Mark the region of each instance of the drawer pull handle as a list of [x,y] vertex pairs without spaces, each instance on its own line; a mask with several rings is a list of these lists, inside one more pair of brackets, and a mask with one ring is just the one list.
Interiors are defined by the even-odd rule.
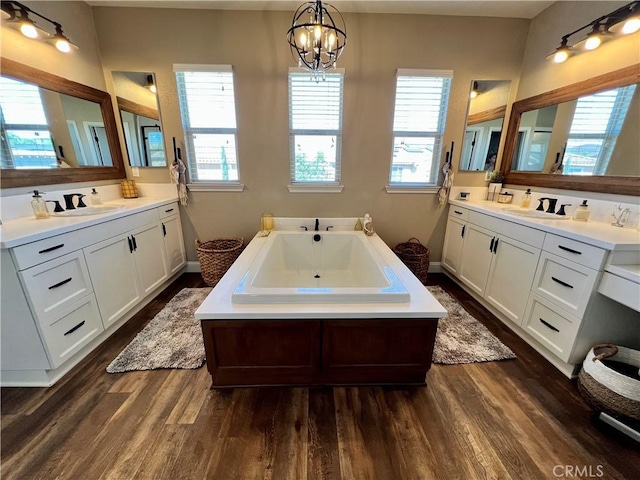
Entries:
[[72,281],[72,277],[70,277],[60,282],[49,287],[47,288],[50,290],[57,288]]
[[66,332],[65,331],[64,336],[66,336],[74,332],[80,328],[85,324],[85,321],[82,321],[82,322],[72,328]]
[[454,209],[454,213],[459,214],[457,215],[462,215],[463,213],[463,212],[455,210]]
[[497,252],[498,244],[499,242],[499,238],[496,238],[493,248],[493,253],[496,254]]
[[580,255],[583,253],[581,252],[567,247],[561,246],[563,245],[558,245],[558,249],[559,248],[570,253]]
[[41,254],[50,252],[58,249],[64,247],[64,244],[60,244],[40,251],[37,253]]
[[493,237],[490,243],[490,246],[489,251],[492,252],[493,252],[493,249],[495,241],[496,240],[495,237]]
[[541,323],[550,329],[556,332],[560,332],[559,329],[558,329],[552,325],[541,318],[539,319]]
[[133,253],[133,244],[131,238],[132,237],[127,237],[129,247],[130,251],[130,253]]
[[571,285],[567,283],[552,276],[551,279],[557,283],[563,286],[573,289],[574,287]]
[[166,212],[164,213],[168,213],[173,211],[175,209],[172,208],[164,211]]
[[137,243],[134,235],[131,235],[131,237],[133,245],[133,250],[136,251],[137,249]]

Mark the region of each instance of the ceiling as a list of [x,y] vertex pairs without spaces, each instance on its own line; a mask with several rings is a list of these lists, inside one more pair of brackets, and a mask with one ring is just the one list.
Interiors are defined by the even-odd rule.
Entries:
[[[410,1],[400,0],[329,0],[329,2],[342,12],[373,13],[394,13],[417,14],[472,16],[523,18],[531,19],[555,2],[551,1],[531,0],[494,0],[490,1],[480,0],[451,0],[447,1],[427,0],[414,0]],[[189,0],[185,1],[167,0],[84,0],[92,6],[170,8],[205,9],[295,11],[304,1],[276,0],[251,1],[239,0]]]

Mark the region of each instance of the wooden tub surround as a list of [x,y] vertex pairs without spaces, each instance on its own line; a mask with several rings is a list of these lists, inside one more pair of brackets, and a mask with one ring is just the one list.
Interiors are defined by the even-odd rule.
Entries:
[[[323,245],[328,249],[315,254],[303,253],[301,257],[287,257],[292,252],[302,251],[306,236],[286,237],[295,244],[286,248],[272,248],[281,236],[254,238],[195,313],[202,326],[208,370],[212,378],[212,388],[242,386],[287,385],[356,385],[361,384],[424,385],[430,367],[438,321],[448,313],[378,236],[366,237],[360,232],[341,231]],[[338,291],[336,300],[328,301],[326,295],[338,290],[350,279],[376,274],[377,268],[392,280],[388,290],[405,292],[409,301],[393,301],[386,297],[366,302],[361,298],[350,302]],[[347,246],[349,234],[354,235],[355,252],[349,251],[357,258],[365,249],[378,267],[351,267],[347,257],[344,262],[318,268],[318,276],[339,278],[335,282],[314,289],[307,284],[296,288],[298,268],[305,273],[299,276],[308,283],[304,266],[321,258],[335,259],[349,249],[331,249],[338,241]],[[281,295],[278,299],[286,299],[287,303],[270,302],[267,294],[265,303],[233,302],[233,294],[256,278],[256,263],[262,262],[276,281],[287,285],[294,295]],[[285,252],[286,260],[270,258],[265,254],[272,251]],[[360,285],[357,280],[345,287],[356,292]],[[335,225],[334,219],[321,219],[320,224]],[[305,293],[295,304],[297,291]],[[314,232],[308,231],[309,241]],[[323,295],[315,297],[316,290]],[[277,267],[284,263],[282,271]]]
[[319,319],[308,320],[203,320],[202,325],[208,369],[212,378],[212,388],[255,385],[328,385],[351,384],[425,384],[427,373],[430,367],[438,319]]

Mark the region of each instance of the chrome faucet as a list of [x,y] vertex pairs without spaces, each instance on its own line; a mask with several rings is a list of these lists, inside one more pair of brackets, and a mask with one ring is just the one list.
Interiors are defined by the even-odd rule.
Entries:
[[[623,227],[628,219],[631,212],[629,208],[622,209],[621,204],[619,204],[611,215],[612,215],[614,221],[611,226],[619,227]],[[617,214],[615,213],[617,209]]]

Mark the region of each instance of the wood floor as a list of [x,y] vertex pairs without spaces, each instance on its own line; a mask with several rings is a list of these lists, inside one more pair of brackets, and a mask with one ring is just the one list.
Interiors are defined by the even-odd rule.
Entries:
[[206,369],[135,372],[112,375],[105,373],[106,366],[181,287],[203,286],[198,274],[185,274],[133,319],[52,388],[2,388],[1,423],[1,474],[3,479],[206,479],[440,479],[535,479],[576,478],[640,479],[640,445],[596,420],[572,383],[443,275],[430,275],[430,283],[440,284],[517,354],[518,360],[452,366],[434,365],[428,376],[428,387],[403,388],[361,387],[210,390],[210,378]]

